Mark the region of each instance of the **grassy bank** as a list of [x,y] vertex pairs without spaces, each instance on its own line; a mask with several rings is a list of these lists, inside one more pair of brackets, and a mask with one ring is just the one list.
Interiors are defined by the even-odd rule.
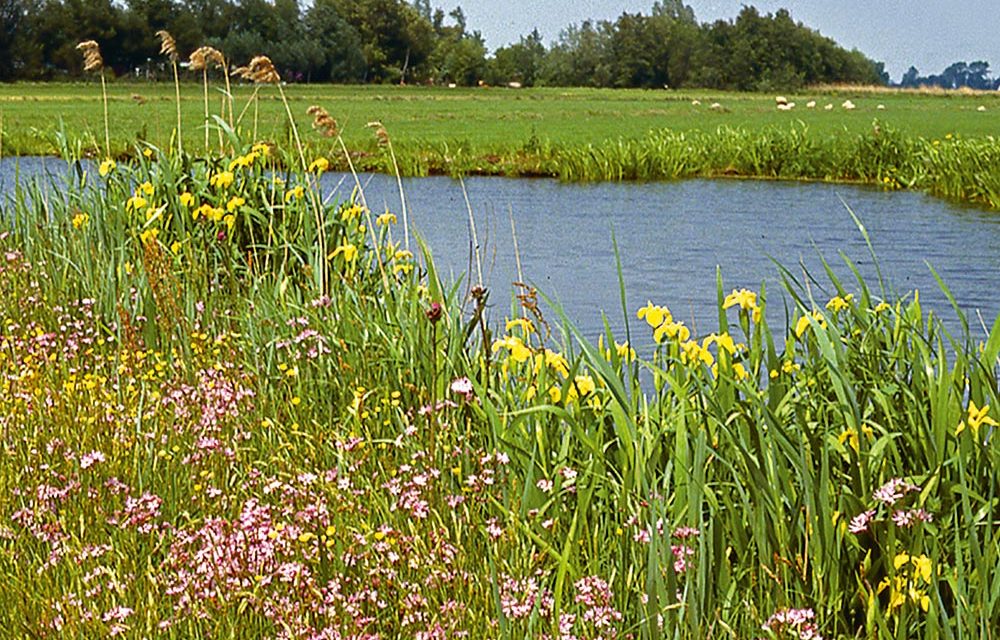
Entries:
[[[320,203],[314,172],[274,170],[296,164],[269,147],[229,139],[234,155],[206,159],[149,149],[131,165],[107,163],[87,179],[103,189],[71,184],[56,198],[21,192],[0,236],[1,385],[0,622],[14,637],[247,638],[424,638],[985,637],[1000,624],[997,387],[1000,322],[982,345],[946,333],[916,295],[883,301],[863,282],[833,283],[837,297],[816,301],[790,277],[785,284],[795,303],[788,333],[770,330],[763,310],[776,293],[718,285],[719,326],[712,335],[693,335],[662,306],[623,310],[631,328],[592,345],[564,321],[536,316],[533,298],[475,289],[468,299],[436,277],[431,257],[390,213],[376,218],[360,202]],[[655,351],[636,354],[626,342],[640,332],[657,338]]]
[[[340,147],[311,131],[307,108],[315,104],[326,108],[336,120],[357,169],[394,172],[367,123],[380,120],[392,138],[400,172],[409,175],[465,173],[520,176],[551,176],[571,180],[661,179],[694,176],[733,176],[858,182],[924,190],[957,200],[998,207],[995,136],[1000,135],[995,112],[1000,106],[995,95],[954,93],[884,92],[831,88],[786,97],[798,105],[790,112],[777,111],[773,95],[723,93],[570,89],[445,89],[441,88],[289,86],[286,91],[293,116],[311,156],[327,156],[336,168],[348,169]],[[105,157],[101,99],[92,85],[29,85],[0,86],[0,107],[3,111],[3,154],[56,154],[66,147],[96,157]],[[161,148],[171,148],[176,119],[172,86],[116,82],[109,87],[111,155],[120,159],[133,154],[135,141],[147,141]],[[234,103],[244,137],[274,142],[287,149],[293,148],[286,110],[274,89],[264,90],[251,102],[252,87],[234,88]],[[200,85],[182,87],[183,148],[205,153],[204,107]],[[222,94],[210,92],[210,113],[221,113]],[[207,148],[218,154],[221,136],[212,128]],[[852,111],[841,107],[848,99],[856,105]]]

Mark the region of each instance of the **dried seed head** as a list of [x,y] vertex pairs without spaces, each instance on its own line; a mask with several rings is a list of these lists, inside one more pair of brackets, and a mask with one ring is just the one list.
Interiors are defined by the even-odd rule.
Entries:
[[314,119],[312,125],[314,129],[318,131],[325,137],[337,137],[339,134],[339,129],[337,121],[329,115],[327,111],[320,106],[312,105],[307,110],[307,114],[311,115]]
[[232,75],[237,75],[242,78],[258,84],[276,84],[281,81],[280,76],[267,56],[256,56],[250,62],[248,66],[235,69]]
[[79,43],[75,48],[81,51],[84,58],[84,72],[99,71],[103,68],[103,59],[101,55],[99,46],[97,42],[93,40],[87,40]]
[[217,68],[225,69],[226,65],[224,57],[219,51],[210,46],[202,46],[195,50],[190,57],[190,69],[193,71],[200,71],[208,68],[213,65]]
[[390,145],[390,138],[388,133],[382,122],[378,121],[368,122],[367,127],[374,129],[375,136],[380,147],[384,147]]
[[171,62],[177,62],[179,56],[178,55],[176,43],[170,33],[165,30],[159,30],[155,35],[161,39],[161,45],[160,54],[167,55]]

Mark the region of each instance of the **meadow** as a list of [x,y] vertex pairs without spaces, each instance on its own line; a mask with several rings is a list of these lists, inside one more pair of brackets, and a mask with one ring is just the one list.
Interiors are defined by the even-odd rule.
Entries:
[[[259,94],[249,85],[234,85],[232,90],[242,135],[250,139],[272,141],[287,150],[293,148],[289,115],[301,130],[309,130],[308,105],[320,105],[332,114],[357,169],[409,175],[472,174],[557,177],[568,180],[668,179],[691,177],[740,177],[856,182],[922,190],[954,200],[1000,208],[1000,176],[996,164],[999,101],[994,94],[950,92],[898,92],[832,87],[784,97],[797,104],[791,112],[778,111],[773,95],[714,92],[575,89],[536,89],[289,85],[285,89],[290,111],[273,91]],[[170,149],[176,128],[174,88],[167,83],[111,82],[108,87],[111,151],[104,149],[101,95],[97,84],[18,84],[0,87],[2,155],[60,154],[68,147],[73,154],[122,159],[133,156],[136,141]],[[183,148],[193,152],[220,148],[215,132],[206,140],[203,86],[191,82],[181,91]],[[312,156],[326,155],[336,169],[350,169],[340,149],[329,140],[304,135],[303,143]],[[395,165],[381,152],[368,122],[380,121],[393,138]],[[222,81],[217,78],[208,93],[209,114],[220,115],[225,105]],[[847,100],[857,107],[851,111],[842,107]]]
[[[1000,625],[1000,547],[997,421],[1000,319],[983,341],[946,331],[916,293],[887,299],[880,284],[814,273],[835,295],[816,299],[809,282],[789,271],[768,289],[717,279],[718,327],[696,336],[660,301],[620,310],[627,330],[588,342],[565,318],[540,315],[537,290],[492,291],[439,280],[430,248],[407,233],[405,212],[371,212],[360,190],[350,202],[322,202],[315,177],[333,166],[341,137],[311,133],[304,95],[289,101],[303,145],[271,145],[219,124],[223,153],[203,153],[198,130],[187,130],[182,153],[169,141],[136,144],[127,161],[104,158],[95,173],[74,174],[53,194],[28,184],[18,189],[0,224],[0,445],[0,622],[11,637],[248,638],[306,639],[363,638],[988,638]],[[426,109],[403,100],[351,121],[383,118],[394,127],[371,152],[386,159],[408,134],[387,109]],[[765,311],[783,287],[790,303],[788,330],[768,327]],[[654,337],[656,348],[639,354],[629,344],[640,334]]]

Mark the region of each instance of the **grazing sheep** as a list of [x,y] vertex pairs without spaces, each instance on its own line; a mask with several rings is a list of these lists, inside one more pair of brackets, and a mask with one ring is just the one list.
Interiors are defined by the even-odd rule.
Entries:
[[846,110],[852,110],[856,109],[856,105],[849,99],[845,100],[841,107],[845,109]]
[[716,102],[712,104],[711,103],[710,108],[711,110],[720,111],[724,110],[723,106],[720,103]]
[[811,100],[813,101],[809,101],[806,105],[807,108],[811,109],[815,108],[817,104],[815,100]]
[[878,104],[876,108],[878,110],[885,110],[886,108],[884,104]]
[[777,108],[782,111],[790,111],[794,109],[797,104],[793,102],[782,104],[777,104]]
[[700,100],[694,99],[696,100],[692,100],[691,105],[694,106],[699,106],[702,104]]
[[982,105],[978,107],[977,111],[980,112],[986,112],[987,110],[986,106]]
[[831,103],[829,103],[823,108],[828,111],[832,111],[834,109],[834,105]]
[[776,104],[780,106],[783,105],[787,105],[788,103],[788,99],[784,96],[776,96],[775,98]]

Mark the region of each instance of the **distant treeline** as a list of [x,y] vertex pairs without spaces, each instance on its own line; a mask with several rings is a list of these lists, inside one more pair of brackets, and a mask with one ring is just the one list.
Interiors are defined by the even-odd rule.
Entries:
[[748,90],[787,89],[817,83],[887,83],[883,67],[856,50],[850,51],[794,20],[786,10],[766,15],[747,5],[734,20],[699,24],[691,8],[676,0],[656,2],[648,15],[624,13],[614,21],[587,22],[569,27],[547,47],[537,30],[490,55],[479,32],[470,29],[460,7],[447,14],[431,7],[429,0],[314,0],[309,4],[285,0],[0,0],[0,80],[72,78],[82,75],[82,61],[74,46],[81,40],[95,39],[102,48],[105,64],[119,76],[167,77],[155,32],[168,30],[185,54],[206,43],[220,49],[233,64],[244,64],[255,54],[269,55],[286,81],[493,84],[620,87],[701,87]]
[[950,89],[968,88],[978,90],[1000,90],[1000,79],[992,79],[989,62],[983,61],[976,61],[971,63],[963,62],[957,62],[952,64],[941,73],[928,76],[921,76],[917,68],[911,66],[903,76],[898,86],[905,88],[934,87]]

